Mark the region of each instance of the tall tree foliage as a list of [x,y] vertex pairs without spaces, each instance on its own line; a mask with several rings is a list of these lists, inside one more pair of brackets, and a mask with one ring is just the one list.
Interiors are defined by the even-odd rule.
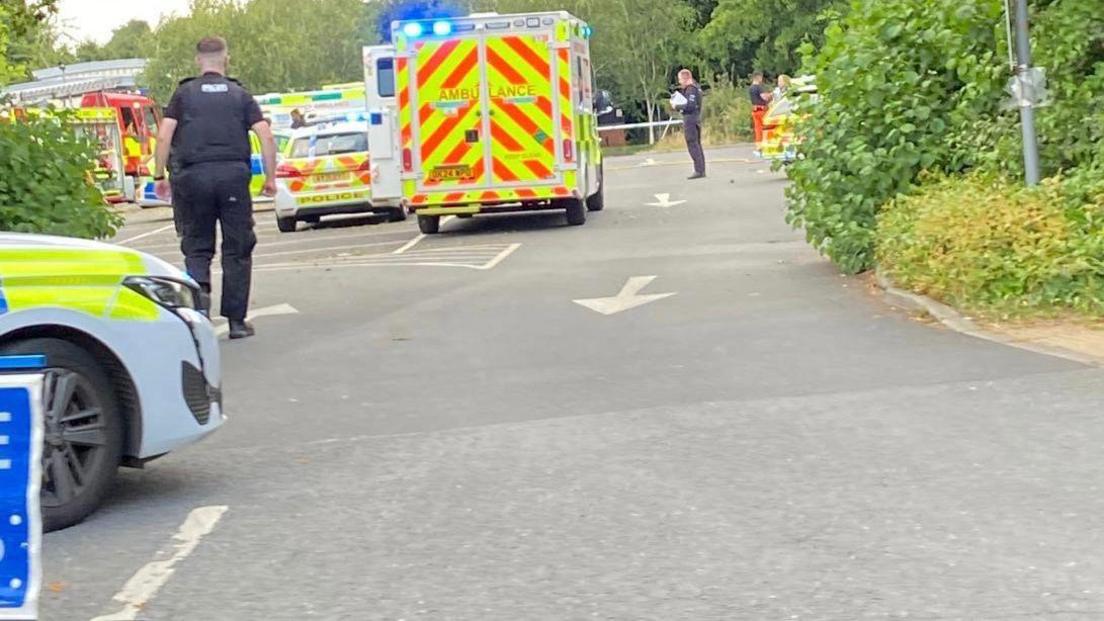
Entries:
[[[29,70],[51,63],[55,58],[56,30],[53,23],[57,13],[57,0],[0,0],[0,42],[3,46],[3,61],[7,66],[6,72],[8,81],[18,81],[26,77]],[[4,77],[5,70],[0,68],[0,80]]]
[[799,48],[805,41],[820,46],[826,26],[840,17],[847,7],[847,0],[718,0],[709,21],[704,27],[699,41],[701,56],[711,64],[729,75],[746,76],[754,70],[762,70],[772,73],[794,73],[800,65]]
[[85,41],[77,46],[72,55],[73,62],[81,62],[128,58],[144,58],[156,45],[154,32],[148,22],[141,20],[132,20],[124,25],[114,30],[111,38],[106,44],[101,46],[92,41]]
[[254,92],[260,92],[314,89],[325,83],[349,82],[362,79],[361,45],[377,42],[374,6],[367,6],[360,0],[252,0],[244,4],[231,0],[193,0],[190,14],[166,20],[157,29],[146,77],[156,96],[165,100],[180,80],[194,74],[194,45],[201,37],[216,35],[226,38],[230,46],[231,73]]

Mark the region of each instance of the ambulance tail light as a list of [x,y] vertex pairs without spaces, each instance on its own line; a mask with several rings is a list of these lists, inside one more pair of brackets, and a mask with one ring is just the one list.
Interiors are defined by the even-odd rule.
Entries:
[[574,161],[574,153],[573,142],[569,139],[563,139],[563,153],[565,161],[570,162]]
[[302,172],[293,166],[287,163],[280,163],[276,169],[276,178],[299,178],[303,177]]
[[402,151],[402,164],[405,171],[409,172],[413,170],[413,154],[411,148],[404,148]]

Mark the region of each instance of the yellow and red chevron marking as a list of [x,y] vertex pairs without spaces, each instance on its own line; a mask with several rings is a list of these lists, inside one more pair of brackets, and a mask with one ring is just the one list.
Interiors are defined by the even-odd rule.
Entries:
[[400,142],[402,149],[412,149],[412,112],[410,102],[410,87],[409,64],[406,57],[401,55],[396,58],[396,81],[397,101],[399,110]]
[[[572,73],[569,50],[561,47],[557,52],[559,82],[558,87],[560,100],[561,122],[561,128],[564,140],[571,140],[575,139],[573,121],[572,117],[573,105],[571,86],[567,79]],[[581,79],[588,79],[584,75]]]
[[493,190],[474,190],[462,192],[435,192],[415,194],[411,199],[412,204],[416,207],[456,206],[485,203],[507,203],[534,200],[545,200],[569,196],[572,192],[569,188],[562,186],[538,186],[531,188],[513,188]]
[[[407,74],[414,73],[420,105],[417,118],[419,138],[418,153],[426,184],[445,188],[477,185],[483,182],[483,149],[480,141],[469,142],[468,132],[481,133],[480,96],[479,45],[476,39],[454,39],[445,41],[428,41],[416,46],[413,67],[405,69]],[[407,100],[407,111],[412,107]]]
[[[287,187],[293,193],[299,193],[341,188],[357,188],[371,185],[371,173],[369,169],[369,155],[365,153],[352,154],[305,159],[290,159],[282,162],[281,167],[295,169],[301,176],[288,178]],[[343,175],[342,178],[329,181],[318,175]]]
[[548,41],[540,37],[530,36],[489,37],[486,41],[487,76],[488,82],[492,149],[492,183],[545,182],[555,178],[556,148],[556,127],[553,103],[552,69]]

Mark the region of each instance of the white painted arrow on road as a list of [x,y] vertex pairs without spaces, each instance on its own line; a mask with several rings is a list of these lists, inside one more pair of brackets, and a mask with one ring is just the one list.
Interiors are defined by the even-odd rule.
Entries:
[[[285,303],[277,305],[259,308],[249,313],[248,317],[249,321],[260,317],[299,314],[298,310],[289,304]],[[228,323],[222,323],[214,328],[217,336],[222,336],[230,332]]]
[[611,297],[573,300],[575,303],[605,315],[611,315],[656,301],[676,295],[675,292],[641,295],[640,291],[650,284],[657,277],[656,275],[630,277],[617,296]]
[[661,193],[654,195],[657,200],[655,203],[648,203],[647,206],[654,206],[667,208],[688,202],[685,200],[670,201],[670,193]]
[[648,158],[643,162],[637,165],[641,167],[654,166],[658,164],[658,163],[654,158]]

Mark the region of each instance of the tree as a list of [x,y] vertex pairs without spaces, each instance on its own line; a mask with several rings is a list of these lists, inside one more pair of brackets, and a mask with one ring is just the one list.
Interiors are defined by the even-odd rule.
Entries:
[[195,43],[203,37],[215,35],[227,38],[231,56],[230,72],[255,93],[315,89],[324,84],[363,80],[361,46],[377,42],[374,18],[378,9],[359,0],[251,0],[244,4],[232,0],[193,0],[190,14],[169,19],[158,26],[145,77],[157,98],[166,100],[181,79],[194,75]]
[[820,45],[827,24],[838,19],[847,7],[847,0],[718,0],[711,19],[702,32],[700,46],[702,56],[730,75],[745,76],[756,70],[763,70],[773,73],[794,73],[799,67],[798,49],[804,41]]
[[56,35],[54,24],[57,12],[57,0],[0,0],[0,29],[3,42],[3,63],[7,66],[7,70],[0,70],[0,77],[12,81],[22,80],[26,75],[28,70],[47,63],[54,58],[54,42]]

